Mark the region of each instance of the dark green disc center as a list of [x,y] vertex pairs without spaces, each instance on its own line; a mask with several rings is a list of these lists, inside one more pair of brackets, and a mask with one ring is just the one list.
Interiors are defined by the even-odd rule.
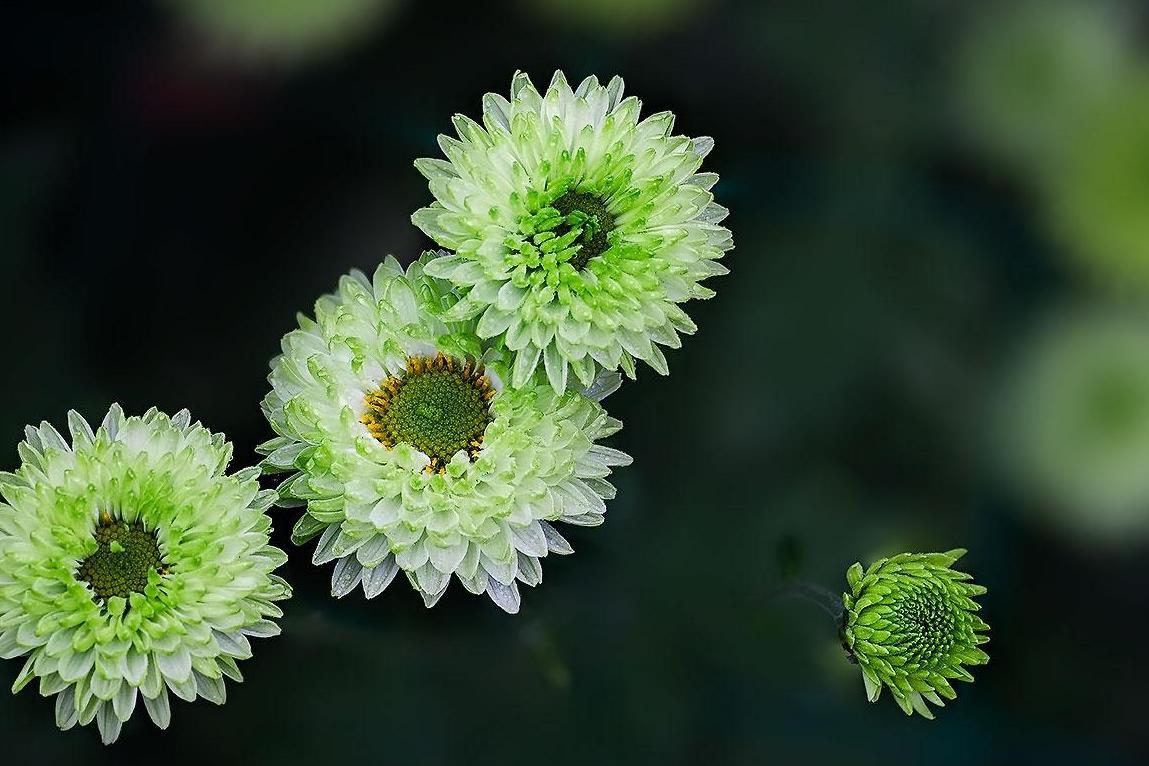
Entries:
[[430,369],[418,374],[407,376],[385,412],[379,413],[379,419],[384,431],[394,443],[404,442],[412,445],[432,459],[436,464],[446,464],[459,450],[467,450],[480,441],[490,420],[489,410],[482,391],[458,372],[445,369]]
[[[572,190],[567,192],[551,203],[552,207],[568,219],[555,228],[556,235],[562,236],[570,232],[572,228],[579,227],[583,230],[578,240],[580,247],[579,252],[568,262],[577,270],[583,269],[589,261],[605,252],[610,246],[609,235],[615,226],[614,216],[608,211],[606,202],[596,195]],[[575,212],[582,214],[572,216]]]
[[895,611],[891,617],[906,642],[909,656],[923,659],[937,656],[948,651],[953,641],[952,637],[956,626],[952,606],[938,594],[930,592],[924,592],[911,597],[895,607]]
[[103,601],[116,596],[127,598],[130,594],[143,592],[148,583],[148,576],[153,571],[163,571],[164,564],[155,532],[147,530],[142,524],[115,520],[98,525],[94,533],[98,549],[82,562],[76,576],[91,586],[98,600]]

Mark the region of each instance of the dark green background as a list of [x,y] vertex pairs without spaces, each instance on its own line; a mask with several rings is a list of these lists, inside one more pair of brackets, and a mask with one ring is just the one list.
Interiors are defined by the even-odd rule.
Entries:
[[[621,74],[649,111],[675,110],[678,132],[717,138],[706,169],[716,171],[736,243],[714,301],[687,306],[701,331],[669,356],[671,378],[647,370],[607,403],[627,426],[611,443],[633,455],[603,528],[571,530],[576,556],[547,559],[543,586],[525,591],[523,612],[512,618],[457,586],[430,612],[401,580],[377,600],[328,598],[328,570],[310,567],[310,551],[295,550],[284,574],[297,586],[280,638],[260,642],[225,706],[176,704],[170,730],[160,734],[140,711],[114,748],[102,748],[93,729],[56,733],[51,705],[32,689],[0,697],[0,759],[5,763],[738,764],[1088,764],[1144,762],[1146,669],[1139,619],[1148,585],[1143,548],[1105,551],[1073,545],[1029,525],[995,490],[985,463],[986,389],[1015,332],[1038,306],[1070,284],[1032,220],[1023,185],[963,140],[951,79],[952,49],[986,2],[721,1],[656,31],[617,30],[529,12],[528,4],[407,2],[370,38],[336,57],[272,71],[192,64],[161,3],[5,4],[0,14],[0,69],[6,101],[0,156],[0,468],[12,469],[23,424],[46,419],[61,425],[70,406],[95,419],[115,400],[131,411],[183,408],[235,440],[237,466],[255,461],[254,445],[271,435],[259,413],[268,362],[294,318],[351,267],[369,269],[388,252],[408,261],[430,244],[407,220],[430,197],[411,160],[437,154],[435,138],[456,111],[476,116],[484,91],[506,91],[515,69],[526,69],[542,87],[559,66],[573,79]],[[905,549],[940,550],[969,547],[964,565],[986,586],[992,662],[934,722],[905,718],[889,698],[867,705],[860,676],[837,649],[834,625],[812,605],[769,597],[787,572],[839,590],[848,564]],[[0,688],[16,677],[19,662],[0,664]],[[275,511],[282,546],[294,512]]]

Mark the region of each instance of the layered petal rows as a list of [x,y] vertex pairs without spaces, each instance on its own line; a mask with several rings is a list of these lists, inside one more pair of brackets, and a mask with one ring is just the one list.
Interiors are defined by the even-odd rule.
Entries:
[[934,718],[927,702],[943,707],[943,699],[957,698],[950,680],[974,681],[965,665],[985,665],[990,657],[978,647],[990,639],[981,633],[990,627],[976,614],[980,607],[972,598],[985,593],[985,587],[968,582],[972,576],[951,567],[967,551],[957,549],[943,553],[903,554],[879,560],[865,570],[857,562],[846,572],[850,591],[842,595],[846,613],[841,638],[850,658],[861,668],[868,698],[876,702],[884,685],[889,688],[896,702],[908,716],[916,712],[927,718]]
[[18,451],[22,463],[14,473],[0,473],[0,658],[28,658],[12,689],[18,691],[37,679],[41,695],[56,695],[56,723],[63,729],[96,721],[104,741],[113,742],[140,702],[156,725],[165,729],[170,719],[169,693],[190,702],[199,696],[221,705],[225,700],[225,679],[243,680],[236,662],[251,656],[250,638],[274,636],[280,631],[273,619],[283,615],[276,602],[290,596],[289,585],[271,572],[287,560],[284,553],[268,544],[271,522],[265,512],[275,501],[274,491],[260,491],[257,467],[226,474],[233,450],[224,437],[192,422],[186,410],[170,418],[154,408],[141,417],[126,417],[115,404],[95,431],[78,413],[69,412],[70,440],[46,423],[28,429]]
[[718,260],[733,246],[730,231],[721,225],[728,211],[713,200],[717,174],[698,171],[714,140],[673,135],[674,115],[664,111],[640,120],[641,101],[623,97],[623,79],[616,77],[604,86],[591,76],[573,89],[558,71],[545,93],[539,93],[525,73],[513,78],[510,100],[494,93],[484,96],[482,124],[458,114],[453,121],[459,138],[439,136],[446,159],[419,159],[415,166],[427,177],[435,202],[415,213],[412,221],[441,246],[456,252],[427,265],[428,273],[451,281],[463,295],[448,316],[458,320],[476,318],[479,337],[497,340],[511,352],[511,383],[522,387],[540,365],[554,390],[562,393],[573,381],[590,386],[599,370],[635,372],[634,359],[642,360],[664,375],[669,370],[660,346],[678,348],[681,335],[697,328],[678,304],[715,294],[700,282],[728,271]]
[[[299,328],[286,336],[269,378],[272,388],[262,407],[278,437],[261,446],[266,470],[291,473],[278,490],[286,503],[307,506],[292,535],[297,545],[318,537],[313,559],[317,565],[335,561],[331,592],[340,597],[360,587],[368,598],[379,595],[401,570],[430,607],[444,594],[453,575],[472,593],[484,593],[509,613],[519,609],[518,582],[532,586],[541,582],[541,557],[572,552],[553,524],[598,525],[615,490],[607,479],[612,467],[631,462],[624,453],[595,443],[622,427],[595,401],[618,386],[617,376],[603,376],[591,391],[558,393],[532,379],[517,388],[502,385],[509,370],[505,354],[475,335],[475,320],[451,321],[451,310],[458,298],[449,284],[426,273],[437,254],[428,253],[405,271],[389,257],[370,278],[357,272],[342,278],[337,292],[317,301],[314,320],[302,316]],[[387,439],[378,411],[402,395],[403,386],[419,375],[438,375],[479,384],[489,421],[479,437],[450,454],[427,455],[408,440]],[[443,422],[457,411],[437,400],[411,402],[405,427],[418,428],[422,422],[438,436],[455,431]]]

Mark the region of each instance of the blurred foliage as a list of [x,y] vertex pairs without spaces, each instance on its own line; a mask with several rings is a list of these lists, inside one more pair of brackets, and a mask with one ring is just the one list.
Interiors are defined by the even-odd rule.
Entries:
[[1082,544],[1131,545],[1149,535],[1149,398],[1149,324],[1143,311],[1074,306],[1046,317],[1035,337],[1026,341],[1003,400],[1002,435],[1007,464],[1017,486],[1037,499],[1029,510]]
[[179,17],[188,23],[191,31],[202,37],[209,52],[233,61],[260,64],[291,62],[341,51],[368,37],[400,0],[161,0],[171,4]]
[[959,89],[965,103],[968,124],[977,138],[1025,171],[1041,173],[1046,162],[1065,147],[1082,121],[1087,120],[1098,103],[1106,100],[1130,62],[1130,43],[1120,6],[1107,0],[1086,3],[1079,0],[1023,0],[997,4],[978,17],[958,55]]
[[550,25],[573,26],[590,35],[616,38],[636,36],[640,38],[653,37],[670,29],[690,22],[705,4],[702,0],[629,0],[622,2],[615,0],[517,0],[524,12],[533,14]]
[[1046,195],[1048,199],[1047,221],[1055,236],[1064,244],[1068,252],[1086,272],[1086,278],[1098,281],[1098,289],[1149,299],[1149,66],[1132,78],[1082,120],[1083,124],[1050,173]]
[[1019,181],[1035,188],[1041,221],[1050,234],[1103,290],[1149,296],[1149,158],[1149,57],[1131,46],[1136,20],[1129,5],[1112,1],[1030,0],[1004,4],[980,18],[959,58],[967,125],[987,151],[1010,163]]

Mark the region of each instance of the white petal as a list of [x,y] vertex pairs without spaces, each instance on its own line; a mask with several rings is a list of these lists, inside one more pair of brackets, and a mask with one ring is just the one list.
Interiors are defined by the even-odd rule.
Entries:
[[137,689],[125,683],[121,685],[116,695],[112,701],[113,708],[119,720],[126,722],[131,716],[135,708],[137,697]]
[[548,549],[547,538],[540,523],[536,521],[524,527],[511,527],[516,549],[521,552],[533,557],[546,556]]
[[363,567],[354,556],[346,556],[338,561],[333,572],[331,582],[331,595],[336,598],[341,598],[351,592],[360,584],[363,573]]
[[163,676],[168,680],[179,682],[185,681],[191,677],[192,668],[190,655],[186,649],[181,647],[178,651],[169,654],[157,653],[153,655]]
[[78,713],[75,706],[74,687],[69,686],[57,695],[55,706],[56,725],[62,730],[67,730],[71,728],[76,724],[78,717]]
[[374,598],[384,591],[393,580],[399,568],[394,556],[388,555],[377,567],[364,570],[362,574],[362,585],[365,596],[369,599]]
[[552,525],[544,521],[539,522],[547,539],[547,543],[549,551],[559,555],[567,555],[573,553],[574,549],[570,544]]
[[99,708],[96,715],[96,722],[101,735],[101,740],[104,745],[112,744],[119,736],[122,724],[119,718],[117,718],[111,702],[103,702]]
[[170,722],[170,717],[171,713],[169,700],[166,689],[154,698],[144,697],[144,703],[149,716],[156,726],[161,729],[166,729]]
[[489,576],[486,591],[493,602],[509,614],[516,614],[520,607],[520,599],[517,584],[512,582],[508,587]]

